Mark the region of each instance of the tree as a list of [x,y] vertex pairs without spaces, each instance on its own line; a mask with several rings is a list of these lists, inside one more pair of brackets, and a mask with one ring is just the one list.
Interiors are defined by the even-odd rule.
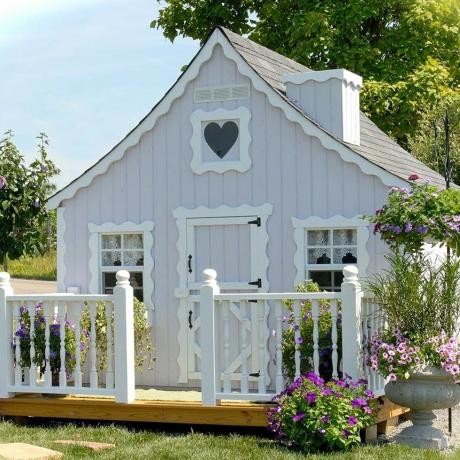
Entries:
[[52,161],[47,157],[46,147],[48,143],[46,135],[42,133],[38,136],[39,141],[38,150],[38,157],[27,166],[23,156],[14,144],[10,130],[0,144],[0,261],[3,265],[3,269],[7,271],[7,259],[14,260],[23,255],[31,255],[37,253],[43,253],[46,247],[46,234],[43,230],[46,225],[48,214],[45,208],[45,202],[53,188],[49,180],[60,172]]
[[460,184],[460,94],[455,97],[447,100],[423,114],[417,132],[409,138],[409,146],[414,155],[435,170],[445,176],[446,170],[446,114],[447,116],[450,143],[449,148],[450,152],[451,170],[451,179],[455,184]]
[[217,2],[213,0],[169,0],[160,8],[158,18],[151,23],[151,27],[162,28],[165,36],[172,41],[179,35],[188,36],[203,41],[214,26],[221,25],[241,34],[248,34],[251,39],[316,70],[331,68],[346,68],[363,76],[365,80],[362,97],[364,111],[384,130],[406,147],[408,137],[416,132],[423,114],[446,97],[460,91],[460,33],[460,2],[455,0],[225,0]]

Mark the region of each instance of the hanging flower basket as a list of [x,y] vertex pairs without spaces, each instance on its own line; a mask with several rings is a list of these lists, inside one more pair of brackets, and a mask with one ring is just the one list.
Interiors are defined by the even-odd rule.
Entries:
[[426,182],[421,183],[418,176],[414,174],[408,178],[411,183],[410,188],[393,187],[390,191],[387,202],[382,208],[377,210],[374,216],[367,217],[374,226],[374,234],[380,234],[381,238],[394,249],[402,249],[407,252],[416,253],[421,251],[425,243],[440,244],[449,246],[456,254],[460,254],[460,190],[454,189],[440,190],[436,187]]

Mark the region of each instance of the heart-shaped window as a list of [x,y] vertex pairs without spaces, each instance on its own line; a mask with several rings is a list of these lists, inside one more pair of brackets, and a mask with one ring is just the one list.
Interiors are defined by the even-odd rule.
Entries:
[[218,123],[214,122],[207,124],[204,130],[204,137],[207,144],[218,157],[223,159],[238,139],[239,131],[238,125],[232,121],[227,121],[221,127]]

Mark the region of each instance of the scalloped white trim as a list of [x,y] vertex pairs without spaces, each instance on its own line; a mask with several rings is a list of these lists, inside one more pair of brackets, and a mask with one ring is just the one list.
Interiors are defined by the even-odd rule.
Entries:
[[[209,171],[220,173],[232,170],[242,173],[250,169],[252,162],[249,153],[249,149],[251,138],[249,131],[249,124],[251,117],[251,112],[245,107],[241,106],[233,110],[228,110],[220,108],[210,112],[199,109],[193,112],[190,118],[193,130],[193,132],[190,143],[192,148],[193,154],[191,164],[192,171],[197,174],[202,174]],[[238,135],[239,151],[240,161],[227,161],[223,159],[215,161],[203,161],[202,156],[202,122],[207,121],[214,121],[235,120],[236,118],[239,122],[239,131]]]
[[65,215],[66,207],[59,207],[56,209],[57,217],[57,292],[66,292],[65,279],[66,270],[65,259],[66,247],[65,238],[66,224],[65,219]]
[[267,230],[267,221],[273,210],[273,206],[267,203],[260,206],[243,205],[238,207],[231,207],[224,205],[214,208],[210,208],[202,206],[191,209],[180,207],[173,210],[173,215],[176,220],[178,231],[178,237],[176,245],[179,257],[176,267],[179,279],[179,284],[174,293],[179,300],[179,307],[177,313],[179,328],[177,336],[179,347],[179,352],[177,360],[180,369],[178,383],[187,383],[193,371],[188,372],[188,349],[187,314],[189,290],[187,286],[187,275],[186,271],[187,261],[187,246],[186,242],[187,226],[187,219],[192,218],[241,217],[257,216],[261,218],[261,225],[258,238],[251,242],[258,246],[251,245],[251,249],[257,257],[252,256],[256,261],[254,269],[262,281],[261,292],[268,292],[269,288],[268,273],[269,260],[267,252],[269,237]]
[[291,217],[292,224],[294,228],[294,239],[296,246],[296,251],[294,255],[294,263],[296,270],[296,274],[294,282],[294,288],[300,284],[305,282],[306,257],[305,232],[309,229],[357,228],[357,255],[358,261],[357,265],[360,279],[367,277],[367,269],[370,261],[369,254],[367,250],[367,244],[369,237],[369,223],[358,216],[350,218],[338,215],[328,218],[323,218],[314,216],[304,219],[299,219],[295,217]]
[[316,137],[325,148],[336,151],[344,161],[356,164],[365,174],[377,176],[386,186],[403,186],[408,184],[402,180],[366,159],[341,143],[329,134],[317,126],[302,113],[291,105],[273,88],[258,75],[232,46],[220,30],[216,29],[209,39],[190,64],[186,71],[154,109],[134,130],[97,163],[73,182],[50,198],[47,203],[47,209],[55,209],[63,200],[72,198],[79,189],[89,186],[95,177],[106,172],[112,163],[121,159],[127,149],[138,144],[142,135],[153,128],[160,117],[167,113],[172,103],[183,94],[188,83],[196,78],[202,65],[209,60],[216,45],[221,45],[225,56],[235,62],[240,73],[249,78],[256,89],[266,94],[271,105],[281,109],[287,118],[291,121],[299,124],[307,135]]
[[153,310],[153,305],[154,282],[153,278],[154,262],[154,257],[152,253],[154,242],[153,234],[154,224],[152,221],[145,221],[139,224],[131,222],[125,222],[121,224],[117,224],[110,222],[98,225],[93,223],[88,223],[90,256],[89,263],[89,273],[90,277],[89,286],[89,292],[95,294],[100,293],[101,286],[100,285],[100,233],[114,233],[143,232],[144,256],[143,277],[144,303],[147,310]]
[[302,84],[308,81],[324,82],[330,79],[337,79],[343,81],[347,84],[351,85],[354,89],[361,89],[363,80],[362,77],[345,69],[329,69],[331,70],[301,72],[293,74],[287,74],[282,76],[282,82],[285,83]]

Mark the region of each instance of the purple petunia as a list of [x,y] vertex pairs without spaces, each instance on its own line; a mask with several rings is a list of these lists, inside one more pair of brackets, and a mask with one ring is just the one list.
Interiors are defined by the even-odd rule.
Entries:
[[357,407],[367,406],[367,400],[362,398],[355,398],[357,399],[353,399],[351,403],[353,408],[359,408]]
[[298,412],[297,414],[292,417],[292,418],[294,422],[298,422],[304,418],[305,417],[305,413],[303,412]]
[[313,372],[309,372],[306,376],[307,379],[314,384],[318,386],[320,386],[324,384],[324,380]]
[[355,426],[357,423],[358,422],[356,417],[354,416],[349,416],[348,419],[348,424],[351,426]]
[[6,178],[4,176],[0,176],[0,190],[1,190],[6,187],[7,183]]
[[324,423],[329,423],[330,419],[330,416],[328,415],[324,415],[326,416],[321,417],[320,422],[326,424]]
[[307,393],[306,398],[305,398],[308,403],[308,404],[312,405],[316,403],[316,399],[317,399],[316,393],[312,392],[308,392],[310,393]]
[[301,345],[303,342],[303,338],[299,336],[300,337],[296,337],[295,342],[299,345]]
[[404,232],[407,233],[411,232],[413,228],[413,226],[411,222],[407,222],[404,227]]
[[424,225],[419,225],[418,227],[417,225],[416,231],[417,233],[424,234],[428,233],[428,227]]
[[342,433],[345,438],[348,438],[350,435],[350,431],[346,429],[342,431]]

